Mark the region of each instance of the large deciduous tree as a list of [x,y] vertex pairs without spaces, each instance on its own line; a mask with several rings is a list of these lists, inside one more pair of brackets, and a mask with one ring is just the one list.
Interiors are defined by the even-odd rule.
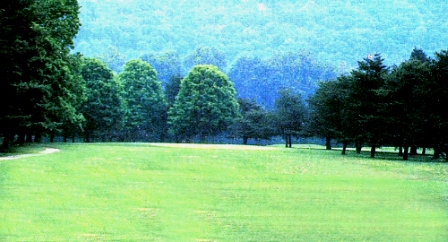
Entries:
[[87,101],[83,103],[81,110],[86,120],[86,124],[84,129],[85,135],[85,141],[89,142],[98,137],[103,141],[110,140],[120,135],[124,118],[125,108],[124,103],[122,98],[123,92],[122,86],[118,78],[115,77],[111,69],[108,68],[104,63],[97,59],[91,58],[85,58],[83,62],[82,73],[83,78],[86,82],[86,89]]
[[203,140],[208,136],[215,135],[226,130],[233,121],[240,116],[238,103],[236,99],[236,92],[232,83],[225,74],[220,71],[217,67],[210,65],[196,65],[182,81],[179,93],[173,106],[169,111],[168,123],[170,127],[170,132],[175,136],[177,140],[189,139],[197,137]]
[[166,130],[167,103],[163,93],[161,82],[157,78],[157,74],[153,67],[141,60],[131,60],[125,64],[123,71],[119,76],[124,88],[124,98],[127,104],[127,112],[125,124],[125,129],[127,133],[127,138],[131,140],[150,141],[158,141],[163,140]]

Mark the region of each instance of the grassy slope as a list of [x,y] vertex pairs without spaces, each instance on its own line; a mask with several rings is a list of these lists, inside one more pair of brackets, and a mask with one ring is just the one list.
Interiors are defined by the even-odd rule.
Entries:
[[133,241],[339,241],[444,241],[448,236],[448,166],[442,163],[392,161],[384,158],[376,159],[360,159],[354,153],[344,158],[339,152],[309,149],[239,150],[210,148],[199,149],[122,144],[60,145],[61,152],[47,155],[0,162],[0,237],[4,241],[128,240]]

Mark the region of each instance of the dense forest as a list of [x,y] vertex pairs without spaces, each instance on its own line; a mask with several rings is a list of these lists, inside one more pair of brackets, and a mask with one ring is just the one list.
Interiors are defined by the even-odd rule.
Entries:
[[249,140],[266,140],[280,136],[290,148],[293,137],[316,137],[325,139],[331,149],[331,139],[343,144],[343,154],[348,145],[354,145],[359,153],[363,146],[370,146],[372,158],[378,146],[397,146],[404,159],[417,152],[417,147],[433,149],[435,159],[448,152],[448,117],[442,107],[448,106],[448,52],[443,50],[448,26],[441,3],[394,1],[308,1],[256,2],[251,0],[202,2],[190,1],[102,1],[48,0],[42,1],[19,0],[0,3],[0,54],[2,65],[0,133],[3,150],[13,144],[22,145],[28,142],[41,142],[45,136],[52,141],[57,137],[88,142],[113,141],[152,142],[156,141],[187,142],[240,142],[247,144]]
[[448,42],[448,17],[445,13],[447,6],[439,1],[411,1],[407,0],[369,1],[290,0],[284,1],[233,0],[221,1],[146,1],[142,0],[114,1],[79,0],[82,26],[75,40],[75,50],[87,56],[100,58],[115,72],[120,73],[125,62],[132,59],[141,58],[151,64],[159,74],[159,78],[165,87],[171,76],[183,76],[196,64],[213,64],[228,75],[234,83],[239,97],[251,99],[271,110],[280,90],[286,88],[294,89],[305,98],[316,91],[318,81],[332,79],[341,74],[348,73],[356,66],[358,61],[370,54],[381,53],[387,66],[397,65],[406,59],[414,47],[423,49],[431,56]]
[[358,61],[369,54],[381,53],[387,65],[398,64],[407,59],[411,50],[416,47],[426,50],[430,55],[444,47],[448,40],[448,23],[447,6],[443,1],[379,0],[362,1],[356,0],[287,0],[283,1],[239,0],[196,1],[178,0],[172,1],[118,0],[79,0],[82,26],[75,40],[75,50],[91,57],[104,55],[115,50],[127,60],[137,58],[145,54],[172,51],[177,52],[182,58],[187,56],[200,46],[214,47],[222,52],[227,60],[227,69],[241,56],[257,57],[261,59],[270,58],[276,51],[291,51],[303,53],[325,65],[331,66],[340,75],[355,67]]

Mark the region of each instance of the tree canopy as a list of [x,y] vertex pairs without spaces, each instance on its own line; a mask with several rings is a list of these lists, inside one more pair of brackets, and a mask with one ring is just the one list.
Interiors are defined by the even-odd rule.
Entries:
[[236,91],[227,76],[216,67],[211,65],[197,65],[191,69],[187,76],[182,80],[179,92],[173,106],[169,111],[168,123],[170,127],[170,132],[179,140],[196,138],[203,139],[209,136],[217,134],[227,129],[239,115],[239,106],[236,97]]
[[167,103],[163,92],[161,83],[157,78],[157,74],[153,67],[141,60],[133,60],[126,63],[123,70],[119,77],[124,88],[124,93],[123,97],[127,105],[127,113],[125,123],[125,127],[128,140],[153,141],[158,141],[163,140],[163,137],[166,132],[166,121]]
[[4,134],[3,146],[7,147],[11,137],[14,133],[19,133],[19,143],[23,143],[24,133],[30,136],[34,133],[38,138],[43,131],[52,132],[61,128],[61,124],[66,120],[73,120],[80,119],[79,115],[74,108],[77,98],[74,98],[76,87],[71,84],[74,78],[70,65],[69,52],[73,45],[73,39],[78,32],[80,25],[78,17],[79,7],[76,0],[54,1],[50,0],[40,1],[19,0],[15,1],[1,1],[0,6],[0,59],[2,63],[0,71],[3,77],[0,88],[1,103],[3,107],[0,119],[0,125]]

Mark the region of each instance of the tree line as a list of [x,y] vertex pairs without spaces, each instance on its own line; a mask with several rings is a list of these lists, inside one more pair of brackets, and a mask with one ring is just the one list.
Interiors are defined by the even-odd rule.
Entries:
[[310,134],[326,138],[328,149],[331,139],[336,139],[343,144],[343,155],[349,143],[353,143],[359,153],[363,145],[371,147],[371,157],[375,156],[376,148],[383,146],[391,146],[399,148],[399,152],[406,161],[409,155],[416,155],[418,146],[424,155],[428,147],[434,150],[434,158],[438,158],[448,151],[448,116],[445,108],[448,104],[448,52],[445,50],[435,53],[435,59],[428,58],[423,50],[415,48],[412,52],[409,59],[396,66],[386,67],[380,54],[369,56],[358,62],[358,67],[346,75],[342,75],[331,81],[321,82],[317,91],[309,100],[310,115],[307,129]]
[[[70,138],[74,143],[76,136],[86,142],[123,141],[167,141],[186,142],[194,140],[204,141],[220,135],[229,138],[243,138],[245,144],[249,138],[260,139],[268,139],[276,134],[276,115],[284,110],[292,101],[302,105],[302,97],[298,94],[293,94],[289,91],[283,91],[279,102],[275,111],[269,112],[252,100],[237,98],[235,89],[228,76],[213,65],[203,64],[195,65],[185,77],[173,76],[164,90],[155,69],[148,63],[140,59],[130,61],[125,64],[121,73],[117,75],[99,59],[84,57],[80,53],[68,55],[68,66],[76,89],[67,94],[73,96],[71,104],[72,112],[77,118],[65,119],[65,113],[56,113],[51,120],[53,125],[46,128],[30,122],[22,126],[22,122],[10,123],[9,130],[5,128],[1,130],[3,137],[3,147],[6,148],[11,143],[39,142],[42,136],[47,134],[52,142],[56,135],[64,138],[65,143]],[[296,114],[281,114],[282,119],[278,119],[281,126],[289,126],[298,120]],[[5,123],[11,119],[7,115],[0,120]],[[28,115],[38,115],[30,107]],[[301,106],[300,113],[306,110]]]
[[[209,141],[219,137],[242,140],[245,145],[250,139],[261,140],[282,135],[287,147],[291,147],[292,137],[315,136],[326,138],[328,149],[332,139],[342,143],[344,154],[348,145],[353,144],[360,153],[362,146],[371,146],[371,157],[375,156],[376,148],[387,145],[398,147],[404,158],[416,153],[417,147],[434,149],[435,159],[448,151],[448,118],[444,108],[447,104],[448,51],[437,52],[432,60],[420,49],[414,49],[409,59],[397,66],[387,67],[379,53],[366,57],[348,74],[335,77],[325,68],[319,70],[318,65],[301,53],[283,52],[271,59],[264,59],[241,57],[226,74],[222,69],[225,62],[217,49],[202,47],[184,61],[191,67],[184,77],[177,70],[178,59],[175,55],[159,56],[147,56],[124,63],[119,72],[113,71],[102,59],[85,57],[79,53],[69,53],[73,46],[72,40],[79,29],[79,7],[75,0],[51,1],[16,0],[0,3],[0,51],[2,80],[0,84],[0,100],[2,104],[0,119],[0,134],[3,138],[2,146],[5,150],[12,143],[40,142],[45,135],[53,141],[56,136],[74,140],[81,138],[86,142],[109,141]],[[331,79],[321,82],[313,95],[306,96],[300,87],[315,79]],[[240,91],[246,95],[237,95]]]

